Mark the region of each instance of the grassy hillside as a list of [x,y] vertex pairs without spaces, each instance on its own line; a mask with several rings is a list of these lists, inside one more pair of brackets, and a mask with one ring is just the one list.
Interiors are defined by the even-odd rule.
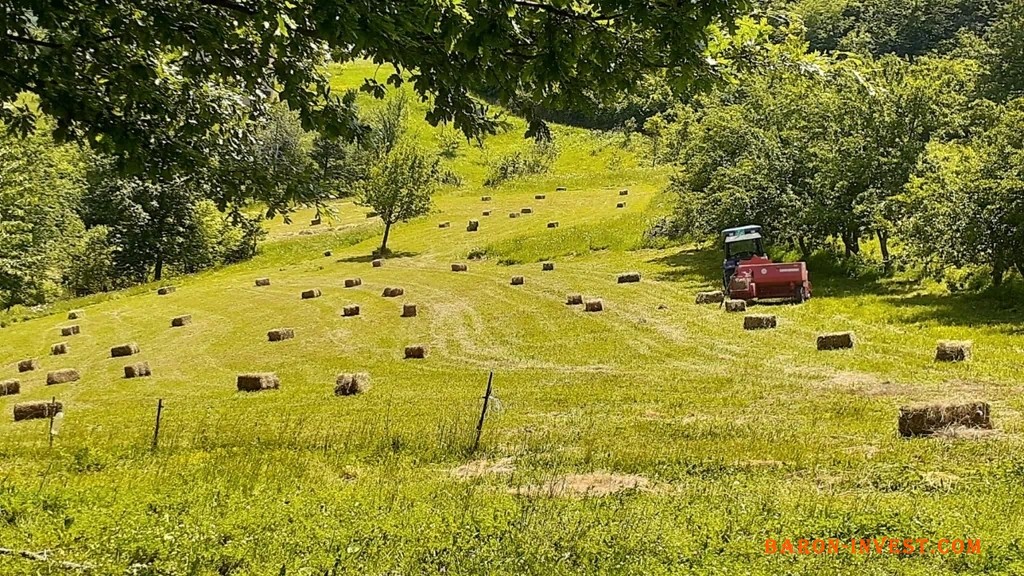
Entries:
[[[1021,311],[1015,303],[941,296],[909,284],[866,284],[812,270],[816,297],[804,306],[764,306],[760,311],[779,315],[778,330],[746,333],[740,315],[693,303],[695,293],[719,283],[719,254],[685,247],[650,247],[642,232],[664,209],[665,168],[651,168],[616,139],[561,127],[555,129],[560,152],[552,172],[485,189],[482,182],[495,159],[527,144],[517,120],[509,132],[463,147],[450,166],[465,182],[438,195],[433,214],[394,229],[390,247],[401,256],[373,269],[369,255],[379,242],[379,228],[363,209],[341,202],[332,221],[310,228],[310,210],[271,225],[272,239],[252,262],[173,281],[178,292],[159,297],[153,287],[65,305],[86,308],[83,320],[67,321],[65,311],[0,329],[0,379],[21,378],[22,393],[0,401],[0,547],[49,552],[52,559],[88,563],[100,574],[224,574],[774,574],[781,573],[904,574],[1007,573],[1024,570],[1019,554],[1024,512],[1021,399],[1024,351]],[[765,556],[765,538],[982,538],[983,555]],[[895,436],[896,410],[901,404],[968,399],[991,401],[996,433],[907,441]],[[67,414],[51,449],[45,420],[11,422],[14,403],[57,396]],[[967,364],[935,364],[933,354],[938,339],[973,339],[977,357]],[[236,373],[276,371],[282,389],[255,394],[235,392]],[[373,387],[362,396],[334,397],[333,381],[340,372],[369,372]],[[58,565],[0,554],[0,574],[65,573]],[[815,352],[816,333],[852,329],[858,337],[854,351]],[[497,398],[476,453],[469,451],[489,371]],[[573,292],[604,299],[605,312],[590,315],[563,302]],[[337,71],[338,87],[355,85],[375,68],[364,64]],[[46,387],[47,370],[79,368],[82,381]],[[125,380],[121,368],[135,359],[150,362],[152,378]],[[110,346],[137,341],[142,353],[130,360],[109,358]],[[165,404],[158,451],[150,452],[156,401]],[[409,343],[430,346],[425,361],[401,358]],[[295,328],[295,340],[267,342],[268,329]],[[17,375],[18,360],[39,357],[42,370]],[[642,283],[618,285],[617,272],[641,271]],[[66,340],[72,348],[67,356],[47,356],[50,344]],[[429,145],[439,131],[419,123],[416,136]],[[171,329],[170,318],[192,313],[193,325]],[[419,304],[418,318],[400,318],[403,302]],[[62,339],[59,327],[79,323],[82,334]],[[401,299],[381,298],[385,286],[404,287]],[[300,300],[299,293],[311,287],[323,290],[321,299]],[[342,318],[341,307],[359,303],[360,317]],[[510,220],[508,213],[529,206],[535,213]],[[451,262],[468,262],[468,273],[451,273]],[[481,220],[479,233],[464,230],[471,217]],[[350,277],[362,277],[362,287],[343,288]],[[543,273],[539,261],[551,259],[557,269]],[[257,289],[254,279],[265,275],[273,285]],[[512,275],[525,275],[525,286],[510,286]]]

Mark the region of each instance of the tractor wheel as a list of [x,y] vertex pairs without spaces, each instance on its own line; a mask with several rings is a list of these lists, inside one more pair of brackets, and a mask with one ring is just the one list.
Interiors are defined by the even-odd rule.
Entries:
[[797,288],[795,298],[797,304],[803,304],[808,299],[805,287],[801,285]]

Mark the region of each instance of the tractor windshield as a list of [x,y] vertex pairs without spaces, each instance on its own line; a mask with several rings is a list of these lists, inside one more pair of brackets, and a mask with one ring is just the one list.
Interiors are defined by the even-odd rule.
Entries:
[[734,242],[727,243],[727,259],[747,259],[762,253],[761,243],[760,239],[751,238]]

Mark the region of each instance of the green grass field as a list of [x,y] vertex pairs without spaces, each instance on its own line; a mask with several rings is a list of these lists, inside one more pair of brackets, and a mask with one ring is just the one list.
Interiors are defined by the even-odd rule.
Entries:
[[[694,303],[694,295],[719,283],[718,251],[645,242],[644,229],[667,210],[667,168],[651,168],[618,138],[556,126],[559,156],[552,172],[484,189],[482,182],[494,159],[526,144],[519,121],[511,131],[462,148],[450,166],[465,182],[438,194],[433,214],[393,229],[390,247],[399,255],[377,269],[369,264],[381,230],[365,209],[342,202],[320,228],[308,226],[313,210],[300,210],[291,225],[270,222],[271,238],[253,261],[171,281],[178,292],[158,297],[153,286],[61,304],[51,314],[0,329],[0,379],[21,378],[22,393],[0,401],[0,548],[49,552],[50,560],[91,564],[96,574],[180,575],[373,574],[1012,574],[1024,572],[1024,460],[1023,455],[1024,312],[1019,303],[945,294],[910,283],[857,281],[812,268],[816,297],[807,304],[757,307],[780,318],[778,330],[744,332],[741,315]],[[981,538],[983,553],[974,555],[765,555],[765,538]],[[995,432],[905,441],[896,435],[896,410],[902,404],[960,400],[991,401]],[[51,449],[45,420],[11,422],[14,403],[57,396],[66,416]],[[59,564],[0,554],[0,575],[64,574]],[[956,365],[933,362],[937,339],[974,340],[975,359]],[[277,372],[280,391],[236,393],[235,375],[254,371]],[[369,372],[373,387],[359,396],[334,397],[334,378],[341,372]],[[855,350],[816,352],[815,335],[840,329],[857,333]],[[470,451],[487,379],[493,370],[495,397],[477,452]],[[603,298],[606,311],[592,315],[564,304],[568,292]],[[45,386],[46,371],[69,366],[82,372],[78,383]],[[355,85],[375,68],[357,64],[337,73],[338,87]],[[110,359],[110,346],[137,341],[142,353],[130,359]],[[124,364],[149,361],[152,378],[125,380]],[[156,402],[165,401],[158,451],[150,452]],[[295,328],[296,339],[271,344],[265,333],[279,327]],[[430,347],[426,360],[403,360],[403,348],[412,343]],[[41,370],[18,375],[16,363],[39,357]],[[618,272],[641,271],[642,283],[618,285]],[[51,343],[69,341],[68,356],[48,356]],[[438,131],[417,123],[416,136],[429,144]],[[170,318],[192,313],[193,325],[171,329]],[[418,318],[400,318],[403,302],[419,304]],[[402,298],[381,298],[385,286],[404,287]],[[82,334],[63,338],[58,328],[78,323]],[[360,317],[342,318],[346,304],[360,304]],[[320,299],[300,300],[302,289],[321,288]],[[67,321],[67,309],[85,307],[84,319]],[[468,273],[450,272],[452,262],[468,262]],[[525,207],[535,212],[512,220],[507,214]],[[362,287],[343,288],[349,277],[362,277]],[[476,234],[464,230],[470,218],[481,220]],[[512,275],[526,276],[525,286],[510,286]],[[262,275],[272,278],[270,287],[253,286]]]

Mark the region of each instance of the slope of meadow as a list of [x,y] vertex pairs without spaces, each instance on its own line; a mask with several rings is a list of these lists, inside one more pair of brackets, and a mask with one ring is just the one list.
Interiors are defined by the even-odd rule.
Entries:
[[[776,331],[744,332],[741,316],[693,303],[695,292],[718,284],[719,254],[686,247],[653,247],[643,239],[644,227],[664,210],[665,168],[650,168],[616,138],[556,127],[560,153],[552,172],[484,189],[486,169],[501,155],[525,145],[519,121],[511,131],[461,148],[451,167],[465,182],[438,195],[433,214],[395,228],[390,246],[400,256],[375,269],[369,263],[380,229],[359,207],[340,202],[334,220],[312,230],[307,209],[290,225],[271,223],[271,239],[254,261],[174,281],[178,292],[159,297],[153,287],[63,304],[62,311],[0,330],[0,379],[21,378],[22,393],[0,401],[0,547],[49,552],[51,559],[89,563],[101,574],[348,574],[828,573],[893,574],[1016,573],[1024,569],[1019,550],[1024,512],[1021,399],[1024,351],[1020,312],[1010,303],[936,295],[912,285],[861,283],[818,272],[815,299],[802,306],[763,307],[780,318]],[[765,538],[981,538],[981,555],[764,555]],[[900,404],[967,399],[991,401],[996,433],[906,441],[895,436],[896,409]],[[14,403],[53,397],[64,403],[66,416],[51,449],[45,420],[11,422]],[[154,376],[127,381],[109,347],[136,341]],[[958,365],[936,364],[932,356],[938,339],[973,339],[975,360]],[[282,389],[253,395],[235,392],[236,373],[271,370],[281,377]],[[362,396],[334,397],[334,376],[359,370],[370,373],[373,387]],[[64,573],[59,565],[0,554],[0,574]],[[852,329],[858,337],[854,351],[816,352],[816,333]],[[497,398],[476,454],[469,451],[489,371]],[[604,299],[606,311],[589,315],[563,302],[572,291]],[[77,383],[45,386],[46,371],[68,366],[83,372]],[[375,68],[361,64],[338,71],[338,87],[354,85]],[[157,398],[165,404],[158,451],[150,452]],[[404,346],[428,344],[426,360],[402,360]],[[294,327],[294,340],[268,343],[267,330]],[[641,271],[640,284],[616,284],[617,272]],[[16,363],[39,357],[41,370],[18,375]],[[50,343],[68,340],[68,356],[48,357]],[[419,317],[400,318],[402,302],[418,303]],[[438,131],[417,123],[416,136],[428,144]],[[357,318],[341,318],[341,307],[354,303],[363,307]],[[384,286],[402,286],[404,298],[381,298]],[[171,329],[170,318],[191,313],[192,325]],[[62,339],[58,328],[78,323],[82,334]],[[322,298],[301,301],[299,292],[321,288]],[[85,318],[68,322],[65,309],[81,307]],[[529,206],[535,213],[511,220],[507,213]],[[469,262],[468,273],[451,273],[451,262]],[[480,232],[465,231],[469,218],[480,219]],[[362,277],[362,287],[343,288],[349,277]],[[556,270],[542,273],[540,260],[554,260]],[[525,275],[525,286],[509,286],[512,275]],[[272,278],[269,288],[252,285],[262,275]]]

